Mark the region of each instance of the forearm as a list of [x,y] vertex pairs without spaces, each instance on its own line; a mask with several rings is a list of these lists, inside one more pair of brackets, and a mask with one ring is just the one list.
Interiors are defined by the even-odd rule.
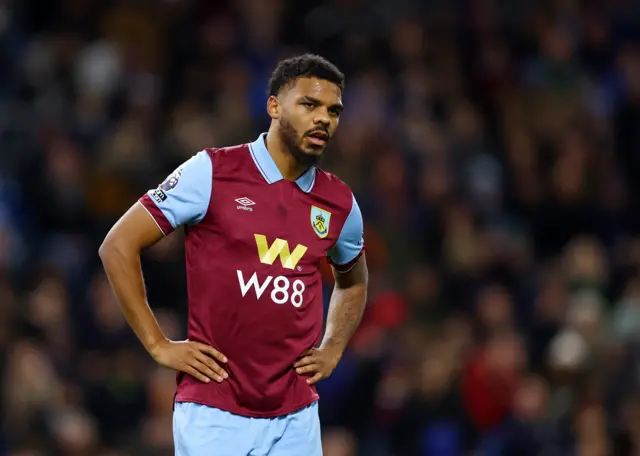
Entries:
[[147,302],[140,260],[140,252],[136,252],[118,245],[114,242],[107,242],[101,246],[99,252],[105,271],[123,314],[130,326],[149,353],[161,341],[166,339]]
[[330,303],[325,334],[320,348],[328,348],[335,352],[341,356],[358,326],[360,322],[365,308],[366,300],[366,282],[351,285],[347,288],[341,288],[337,285],[333,291]]

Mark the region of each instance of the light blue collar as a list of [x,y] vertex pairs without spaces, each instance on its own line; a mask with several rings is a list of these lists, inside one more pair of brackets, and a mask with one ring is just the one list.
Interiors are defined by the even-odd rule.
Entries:
[[[271,184],[279,181],[284,178],[266,147],[266,133],[262,133],[257,140],[249,144],[249,149],[256,166],[264,178],[267,183]],[[315,182],[316,171],[315,167],[311,167],[300,177],[295,181],[301,190],[307,193],[311,191]]]

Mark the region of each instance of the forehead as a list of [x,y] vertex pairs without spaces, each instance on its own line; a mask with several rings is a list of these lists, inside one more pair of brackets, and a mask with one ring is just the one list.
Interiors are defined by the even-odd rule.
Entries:
[[338,85],[326,80],[312,77],[301,77],[296,80],[292,87],[288,90],[288,95],[297,98],[308,96],[330,104],[341,102],[341,91]]

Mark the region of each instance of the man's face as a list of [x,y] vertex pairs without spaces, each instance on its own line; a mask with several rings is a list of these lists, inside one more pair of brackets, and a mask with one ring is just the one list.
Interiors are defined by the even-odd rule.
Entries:
[[343,108],[341,98],[341,90],[336,84],[322,79],[304,77],[297,79],[292,87],[284,88],[277,98],[271,101],[279,104],[279,132],[284,143],[299,163],[309,166],[313,166],[317,163],[338,126],[339,118]]

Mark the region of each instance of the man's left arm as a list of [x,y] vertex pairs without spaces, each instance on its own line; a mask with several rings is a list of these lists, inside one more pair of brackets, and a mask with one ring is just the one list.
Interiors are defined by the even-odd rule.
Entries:
[[335,284],[330,302],[325,334],[320,346],[306,351],[294,365],[298,374],[313,374],[306,382],[314,384],[330,375],[337,365],[360,322],[365,308],[367,297],[368,272],[364,248],[362,215],[354,197],[351,211],[345,222],[338,240],[335,246],[329,253],[329,262],[332,266]]
[[365,255],[363,253],[353,267],[349,271],[344,272],[334,269],[335,286],[331,297],[325,334],[320,347],[336,353],[341,356],[359,324],[365,308],[367,294],[368,272]]

